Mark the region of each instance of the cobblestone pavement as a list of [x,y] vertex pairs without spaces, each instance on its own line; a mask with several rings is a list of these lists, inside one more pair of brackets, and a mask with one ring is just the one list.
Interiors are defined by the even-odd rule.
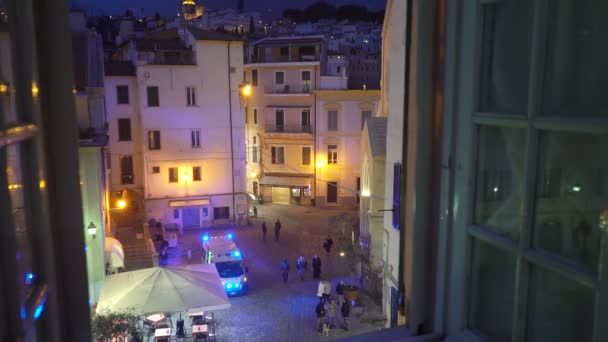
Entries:
[[[331,330],[328,337],[321,336],[317,331],[315,309],[318,300],[316,296],[318,281],[313,280],[310,269],[303,282],[298,278],[294,263],[299,255],[305,255],[310,267],[312,257],[316,254],[321,257],[323,276],[332,279],[332,293],[339,279],[350,280],[347,258],[339,256],[340,246],[337,242],[342,233],[340,228],[329,225],[330,217],[342,214],[345,210],[330,210],[282,205],[265,204],[257,205],[258,217],[252,219],[252,226],[234,229],[218,228],[184,232],[177,249],[170,250],[169,264],[200,263],[199,239],[203,232],[220,235],[233,232],[235,241],[243,253],[245,265],[249,267],[248,277],[250,285],[249,292],[243,296],[231,297],[232,308],[216,312],[218,341],[324,341],[344,338],[350,336],[381,329],[373,324],[361,323],[356,315],[351,315],[351,329],[347,332],[337,327]],[[364,307],[362,317],[379,317],[381,313],[380,308],[360,293]],[[287,285],[282,282],[279,266],[282,257],[287,257],[292,268]],[[322,243],[329,232],[336,243],[330,256],[322,249]],[[282,222],[282,227],[279,242],[274,242],[274,222],[278,218]],[[265,220],[268,227],[266,242],[262,242],[261,222]],[[350,239],[350,229],[344,231],[344,236]],[[190,261],[186,256],[189,249],[193,251]],[[354,217],[357,213],[353,211],[347,211]]]

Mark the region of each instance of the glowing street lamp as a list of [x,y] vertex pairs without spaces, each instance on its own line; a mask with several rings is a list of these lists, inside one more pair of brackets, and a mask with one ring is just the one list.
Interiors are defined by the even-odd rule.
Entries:
[[126,208],[127,204],[125,200],[121,199],[117,201],[117,208],[122,209]]
[[242,96],[247,97],[251,96],[252,92],[252,88],[250,84],[245,84],[241,86],[241,92]]

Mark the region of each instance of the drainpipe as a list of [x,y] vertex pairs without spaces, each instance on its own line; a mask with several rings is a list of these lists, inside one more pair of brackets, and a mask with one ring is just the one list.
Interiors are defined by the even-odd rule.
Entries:
[[233,134],[233,126],[232,111],[231,88],[231,69],[230,71],[231,60],[230,47],[231,41],[228,41],[227,50],[227,61],[228,83],[228,88],[229,110],[229,119],[230,135],[231,167],[232,194],[233,214],[233,223],[236,224],[236,213],[235,196],[234,173],[234,157]]

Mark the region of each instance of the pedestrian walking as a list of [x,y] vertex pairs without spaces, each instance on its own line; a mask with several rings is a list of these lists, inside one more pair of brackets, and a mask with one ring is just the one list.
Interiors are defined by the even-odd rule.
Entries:
[[331,237],[328,235],[326,239],[323,244],[323,247],[326,251],[329,254],[334,243]]
[[343,325],[344,330],[348,330],[349,329],[350,317],[351,306],[350,301],[346,301],[342,304],[341,309],[341,313],[344,320],[344,327]]
[[258,215],[258,211],[256,206],[253,206],[253,209],[254,217],[257,217]]
[[344,285],[345,287],[344,281],[340,281],[336,287],[336,292],[338,300],[338,306],[341,308],[345,300],[344,297]]
[[321,260],[319,256],[315,255],[313,258],[312,264],[313,268],[313,278],[315,279],[319,279],[321,274]]
[[304,280],[304,274],[307,268],[307,262],[303,256],[300,256],[297,261],[297,270],[299,274],[302,281]]
[[286,283],[288,280],[288,275],[290,267],[290,266],[286,258],[283,258],[280,267],[281,270],[284,283]]
[[105,269],[105,273],[106,275],[110,275],[111,273],[110,263],[108,262],[106,262]]
[[335,301],[333,297],[330,297],[329,302],[327,305],[327,309],[328,319],[327,324],[328,324],[330,328],[334,328],[336,325],[336,316],[338,308],[338,306]]
[[325,320],[326,312],[325,306],[323,302],[320,300],[316,307],[315,311],[317,316],[318,328],[319,333],[323,333],[323,324]]
[[321,282],[323,285],[323,298],[325,303],[328,303],[331,296],[331,282],[328,280],[322,280]]
[[275,223],[275,241],[277,241],[279,240],[279,236],[281,228],[281,224],[278,218],[277,221]]
[[263,220],[261,228],[262,227],[263,240],[264,242],[266,241],[266,237],[267,229],[266,222],[264,221]]

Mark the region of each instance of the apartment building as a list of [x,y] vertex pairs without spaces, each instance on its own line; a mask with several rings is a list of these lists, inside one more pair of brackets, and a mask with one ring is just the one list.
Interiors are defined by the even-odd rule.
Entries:
[[313,90],[320,87],[321,75],[325,73],[326,49],[323,36],[304,36],[300,37],[281,37],[265,38],[251,43],[247,49],[248,62],[245,66],[245,78],[252,87],[252,95],[247,101],[247,109],[248,177],[247,187],[249,192],[268,202],[290,204],[314,204],[315,154],[314,150],[315,120],[315,103]]
[[[151,218],[183,228],[193,228],[232,222],[247,216],[247,197],[245,193],[245,142],[244,103],[240,96],[243,72],[243,43],[235,36],[188,27],[185,37],[159,35],[155,40],[130,41],[122,47],[120,55],[135,64],[135,84],[132,78],[113,78],[116,88],[107,90],[116,94],[116,101],[126,101],[126,93],[133,94],[134,107],[127,106],[113,113],[115,133],[112,144],[118,153],[112,157],[119,161],[122,151],[141,155],[141,179],[137,179],[139,158],[133,158],[133,181],[129,172],[118,171],[124,164],[114,162],[111,167],[120,174],[114,181],[118,188],[143,186],[147,220]],[[132,124],[133,143],[118,141],[127,135],[127,120],[134,114]],[[133,89],[119,88],[130,84]]]

